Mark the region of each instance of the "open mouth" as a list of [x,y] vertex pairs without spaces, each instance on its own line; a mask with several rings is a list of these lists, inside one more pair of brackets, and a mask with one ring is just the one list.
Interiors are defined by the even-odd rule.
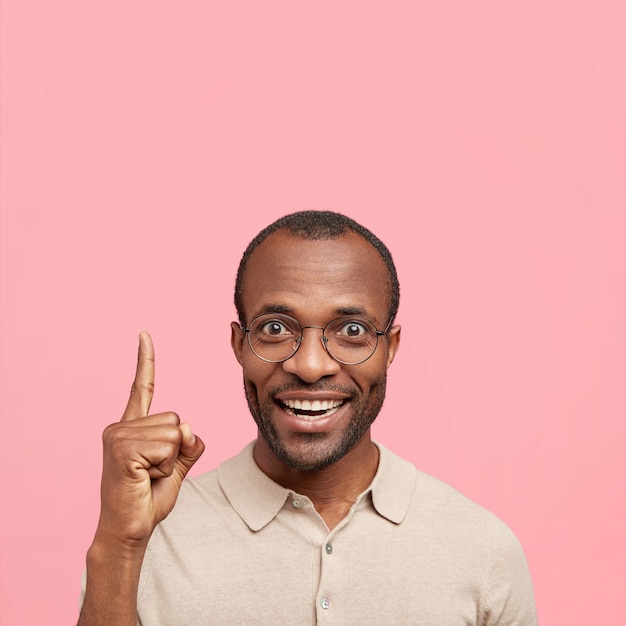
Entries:
[[302,400],[297,399],[293,400],[285,400],[280,402],[286,412],[299,418],[311,421],[324,417],[328,417],[338,411],[340,407],[344,404],[344,400]]

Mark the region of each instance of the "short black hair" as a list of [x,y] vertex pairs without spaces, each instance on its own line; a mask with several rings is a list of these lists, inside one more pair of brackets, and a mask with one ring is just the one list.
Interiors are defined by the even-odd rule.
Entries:
[[311,240],[335,239],[347,233],[352,232],[362,237],[376,249],[385,263],[389,274],[388,287],[390,304],[388,319],[388,329],[392,326],[399,307],[400,291],[396,268],[391,253],[385,244],[369,230],[352,219],[338,212],[306,210],[293,213],[280,218],[259,232],[246,249],[241,259],[236,278],[234,300],[240,323],[245,326],[243,307],[243,285],[245,270],[250,257],[256,248],[267,238],[272,234],[282,229],[287,229],[293,234]]

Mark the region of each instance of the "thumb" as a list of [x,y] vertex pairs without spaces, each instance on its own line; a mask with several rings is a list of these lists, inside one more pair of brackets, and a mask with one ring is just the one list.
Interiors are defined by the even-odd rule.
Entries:
[[176,465],[181,473],[181,479],[185,476],[191,468],[204,452],[205,446],[202,440],[192,432],[191,427],[186,423],[182,423],[179,427],[182,433],[182,440],[179,451],[179,455],[176,462]]

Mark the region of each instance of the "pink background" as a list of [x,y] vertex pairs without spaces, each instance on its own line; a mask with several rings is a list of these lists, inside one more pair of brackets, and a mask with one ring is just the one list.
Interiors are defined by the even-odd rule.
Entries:
[[423,469],[446,480],[505,519],[524,543],[535,584],[541,624],[626,624],[626,533],[624,529],[626,319],[625,188],[626,143],[625,16],[622,1],[527,0],[520,2],[299,3],[148,2],[7,0],[2,2],[2,547],[0,623],[65,625],[76,619],[79,580],[98,514],[101,430],[121,415],[133,374],[138,330],[151,330],[157,350],[157,391],[153,409],[178,411],[209,444],[196,474],[238,451],[255,433],[243,399],[239,369],[229,347],[233,279],[242,249],[259,229],[282,214],[304,208],[339,209],[374,229],[395,253],[402,285],[403,344],[392,368],[388,400],[374,435]]

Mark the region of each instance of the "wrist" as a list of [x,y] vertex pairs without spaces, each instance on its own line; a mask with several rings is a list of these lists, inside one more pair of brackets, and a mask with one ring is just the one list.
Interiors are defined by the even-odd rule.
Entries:
[[116,564],[117,567],[132,570],[140,567],[148,544],[148,539],[139,540],[129,539],[121,539],[117,537],[113,537],[104,531],[98,530],[96,533],[93,541],[87,552],[87,569],[102,566],[112,562]]
[[87,574],[84,600],[79,621],[80,626],[101,626],[111,624],[118,626],[137,626],[137,592],[143,559],[147,542],[140,543],[120,541],[103,536],[102,532],[98,531],[88,551],[86,560]]

